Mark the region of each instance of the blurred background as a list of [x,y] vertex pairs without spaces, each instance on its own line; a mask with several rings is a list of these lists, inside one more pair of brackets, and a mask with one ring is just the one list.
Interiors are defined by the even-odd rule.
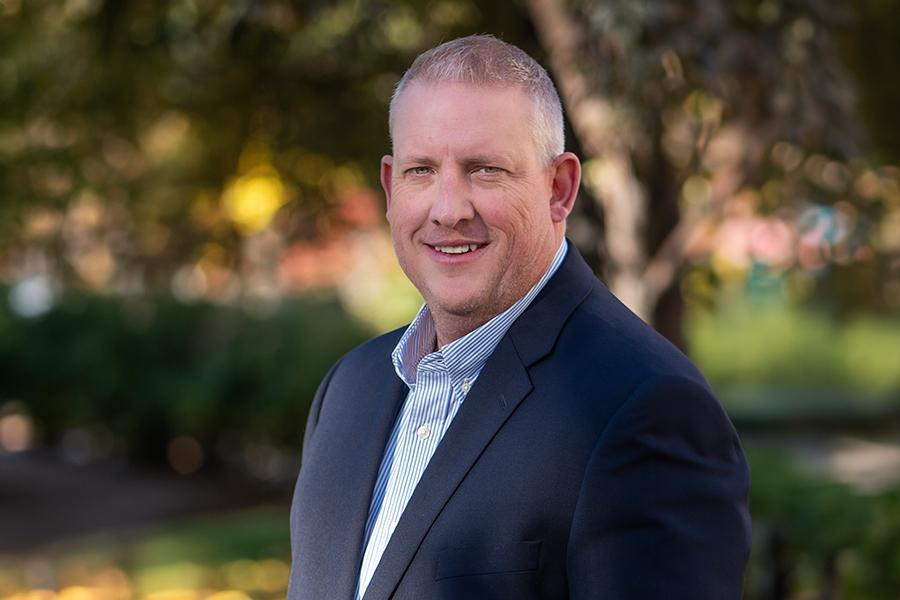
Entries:
[[746,579],[747,599],[900,598],[900,165],[899,5],[891,0],[526,0],[493,3],[468,0],[0,0],[0,599],[283,599],[289,566],[288,509],[306,411],[320,378],[335,359],[358,342],[407,322],[421,301],[394,261],[377,176],[378,159],[389,150],[385,115],[393,86],[416,53],[453,37],[487,31],[521,47],[548,65],[567,107],[568,147],[584,158],[584,186],[568,233],[602,277],[629,306],[692,356],[709,378],[742,435],[753,468],[754,549]]

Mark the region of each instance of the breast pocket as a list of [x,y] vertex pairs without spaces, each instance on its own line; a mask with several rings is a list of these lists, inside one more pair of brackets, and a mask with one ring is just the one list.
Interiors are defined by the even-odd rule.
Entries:
[[[541,558],[541,541],[530,541],[451,548],[447,548],[438,554],[435,581],[444,581],[454,587],[461,585],[465,587],[478,586],[479,579],[486,584],[491,580],[494,588],[503,580],[524,582],[523,575],[532,580]],[[472,594],[469,598],[482,598],[487,596],[478,594],[476,589],[471,589]],[[462,580],[468,580],[469,584],[465,584]],[[460,588],[457,592],[465,591]]]

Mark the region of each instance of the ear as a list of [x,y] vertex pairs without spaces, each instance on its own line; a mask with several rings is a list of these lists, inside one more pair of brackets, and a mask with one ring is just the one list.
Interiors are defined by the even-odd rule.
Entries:
[[551,180],[552,192],[550,203],[550,212],[552,221],[556,223],[564,222],[572,210],[579,190],[581,175],[581,167],[580,162],[576,155],[570,152],[565,152],[553,160],[551,167],[552,181]]
[[380,171],[380,182],[385,193],[387,214],[388,214],[388,221],[391,207],[392,193],[392,183],[393,157],[390,155],[384,155],[381,160]]

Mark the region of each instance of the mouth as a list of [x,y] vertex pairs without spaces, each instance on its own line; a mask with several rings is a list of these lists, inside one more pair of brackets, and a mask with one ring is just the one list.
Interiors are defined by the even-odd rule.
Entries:
[[431,247],[435,250],[443,254],[457,255],[464,254],[474,251],[481,247],[482,245],[473,243],[472,244],[452,245],[432,245]]
[[478,259],[485,251],[489,243],[468,242],[461,240],[453,240],[436,244],[426,243],[425,245],[431,258],[440,264],[450,266],[460,266],[469,264]]

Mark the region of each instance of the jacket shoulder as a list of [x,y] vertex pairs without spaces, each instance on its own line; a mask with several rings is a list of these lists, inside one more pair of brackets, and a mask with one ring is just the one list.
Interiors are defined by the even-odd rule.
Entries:
[[673,376],[688,379],[708,389],[708,384],[698,369],[685,354],[626,307],[598,280],[592,291],[573,313],[560,335],[557,351],[568,358],[591,365],[589,372],[599,369],[635,386],[651,378]]
[[404,326],[373,338],[353,348],[337,361],[335,366],[336,370],[354,372],[371,369],[374,365],[380,368],[388,367],[392,369],[391,354],[408,326]]

